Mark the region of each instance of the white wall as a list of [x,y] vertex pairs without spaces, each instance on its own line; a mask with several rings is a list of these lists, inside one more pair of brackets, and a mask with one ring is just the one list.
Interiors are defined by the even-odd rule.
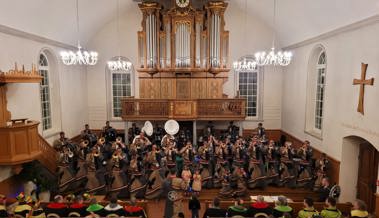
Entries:
[[[59,52],[63,49],[30,39],[17,37],[6,33],[0,33],[0,46],[1,50],[0,57],[0,70],[7,71],[14,68],[14,63],[17,62],[20,70],[22,64],[25,64],[25,70],[31,70],[31,64],[38,64],[39,54],[43,49],[48,49],[55,58],[56,64],[55,70],[51,72],[51,77],[58,78],[51,89],[59,89],[58,95],[52,95],[54,104],[59,104],[51,106],[58,109],[53,111],[54,117],[53,122],[60,124],[54,131],[49,133],[48,141],[52,142],[59,131],[65,131],[68,137],[72,137],[80,133],[82,126],[88,121],[87,112],[87,104],[86,69],[83,67],[67,67],[63,65],[59,58]],[[34,120],[41,121],[41,108],[39,84],[7,84],[8,91],[7,92],[8,109],[11,113],[11,118],[27,118]],[[10,168],[0,167],[0,181],[8,178],[11,174]],[[39,130],[42,135],[42,128],[40,124]]]
[[[118,55],[118,47],[121,47],[121,56],[125,56],[131,60],[133,64],[137,64],[137,31],[141,30],[141,25],[142,15],[136,3],[127,12],[122,14],[120,19],[121,33],[121,45],[117,45],[116,24],[117,20],[113,20],[102,28],[90,41],[88,47],[99,52],[101,60],[96,66],[88,67],[88,85],[89,121],[92,128],[101,128],[108,118],[107,114],[109,109],[110,99],[107,99],[106,90],[106,77],[105,73],[106,61],[113,57]],[[244,21],[244,10],[242,10],[235,4],[229,4],[225,14],[226,30],[230,30],[230,61],[232,62],[247,54],[253,54],[259,50],[267,50],[271,48],[271,40],[272,34],[271,29],[262,22],[254,17],[248,15],[247,30],[247,36],[244,37],[245,32],[243,27]],[[282,75],[281,69],[273,69],[267,68],[264,73],[263,121],[267,128],[279,129],[281,124],[281,97]],[[229,75],[229,79],[224,86],[224,93],[230,97],[234,97],[236,93],[235,71],[230,71]],[[245,128],[256,128],[257,122],[247,121],[243,123]],[[136,71],[135,78],[135,97],[139,96],[138,76]],[[117,128],[124,128],[123,122],[112,122],[112,125]]]
[[[378,53],[379,44],[377,37],[379,34],[379,24],[376,20],[363,26],[357,26],[346,32],[342,32],[331,37],[326,38],[293,49],[294,55],[294,60],[289,66],[284,68],[284,76],[282,106],[282,129],[287,132],[301,139],[305,139],[310,140],[313,146],[338,160],[343,160],[343,138],[346,136],[355,135],[365,139],[379,149],[379,117],[377,113],[379,106],[378,95],[379,97],[379,87],[376,80],[374,86],[366,86],[364,99],[365,112],[364,116],[357,112],[357,108],[359,91],[359,86],[353,86],[352,82],[354,78],[360,78],[361,72],[361,62],[368,63],[367,78],[378,77],[379,73],[379,51]],[[321,44],[325,47],[327,56],[326,86],[323,126],[323,136],[321,140],[305,133],[305,126],[306,90],[308,62],[311,51],[317,44]],[[346,180],[344,172],[349,172],[345,169],[352,169],[356,167],[354,161],[341,161],[341,169],[340,180]],[[343,200],[351,200],[352,194],[348,193]]]

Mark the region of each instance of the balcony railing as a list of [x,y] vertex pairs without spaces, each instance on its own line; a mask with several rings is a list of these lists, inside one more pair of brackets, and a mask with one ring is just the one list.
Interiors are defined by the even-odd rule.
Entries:
[[126,98],[122,100],[122,119],[131,121],[142,120],[165,120],[169,119],[184,120],[244,120],[246,116],[245,111],[246,99],[206,99],[184,100],[160,99],[142,99]]

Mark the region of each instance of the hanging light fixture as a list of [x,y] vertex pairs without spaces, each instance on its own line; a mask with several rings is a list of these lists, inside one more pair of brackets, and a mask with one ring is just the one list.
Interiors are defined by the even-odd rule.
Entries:
[[120,71],[120,70],[124,71],[128,71],[131,69],[132,65],[132,63],[128,61],[122,60],[120,48],[121,48],[120,37],[119,17],[119,0],[117,0],[117,34],[118,48],[118,52],[119,54],[117,59],[115,60],[111,60],[107,62],[108,68],[111,71]]
[[273,22],[273,39],[271,51],[267,53],[263,51],[264,52],[259,52],[255,53],[255,60],[257,64],[257,65],[261,66],[268,65],[276,65],[285,66],[289,65],[292,59],[292,52],[288,51],[278,51],[277,54],[275,50],[276,30],[276,0],[272,0],[274,1]]
[[60,53],[61,57],[62,60],[65,65],[77,65],[75,64],[84,65],[94,65],[97,63],[98,59],[98,53],[93,51],[89,51],[83,50],[80,44],[80,36],[79,15],[79,5],[78,0],[76,0],[76,15],[78,42],[78,46],[77,44],[78,50],[75,52],[70,50],[68,51],[63,51]]
[[[233,62],[233,69],[236,71],[252,71],[256,70],[257,64],[254,59],[249,56],[244,56],[244,57],[240,59],[237,61]],[[244,40],[246,43],[246,39],[247,19],[247,0],[245,0],[244,23]],[[247,54],[246,52],[245,54]],[[245,47],[246,49],[246,46]]]

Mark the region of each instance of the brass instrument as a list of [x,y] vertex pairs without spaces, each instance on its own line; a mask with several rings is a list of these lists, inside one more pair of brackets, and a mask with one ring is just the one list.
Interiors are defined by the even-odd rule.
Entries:
[[88,147],[89,143],[89,140],[85,140],[80,143],[80,147],[84,148]]
[[122,138],[121,137],[117,137],[116,139],[116,143],[117,143],[121,144],[122,142]]
[[106,144],[105,143],[105,138],[103,137],[101,137],[98,141],[97,143],[100,145]]

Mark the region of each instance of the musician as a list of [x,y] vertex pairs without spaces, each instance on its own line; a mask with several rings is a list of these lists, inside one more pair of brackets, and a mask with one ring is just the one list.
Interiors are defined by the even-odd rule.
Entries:
[[214,135],[214,126],[212,121],[209,121],[207,125],[204,130],[204,134],[203,135],[207,137],[212,136],[210,135]]
[[227,129],[227,133],[229,137],[230,136],[231,141],[234,142],[235,142],[235,141],[237,138],[239,134],[239,128],[235,125],[234,124],[233,120],[232,122],[231,120]]
[[140,132],[140,128],[137,127],[136,123],[132,123],[132,127],[131,128],[130,127],[128,131],[129,139],[129,143],[132,143],[133,139],[140,134],[141,130]]
[[62,186],[73,180],[74,178],[75,171],[72,164],[73,164],[73,157],[74,155],[72,151],[71,152],[67,146],[63,146],[61,150],[58,155],[58,172],[60,180],[59,179],[61,187]]
[[330,183],[330,179],[328,177],[324,177],[321,182],[322,186],[319,190],[319,197],[318,201],[321,202],[326,202],[324,201],[328,198],[332,187]]
[[186,144],[180,151],[180,155],[181,153],[184,159],[184,161],[186,165],[191,164],[191,163],[193,160],[193,158],[195,153],[191,142],[189,141],[188,140]]
[[149,165],[151,169],[155,169],[159,168],[160,156],[158,149],[157,151],[157,147],[154,143],[152,146],[152,150],[147,154],[146,160]]
[[155,144],[156,142],[159,146],[161,142],[164,135],[165,130],[164,130],[160,124],[157,124],[155,129],[154,132],[154,138]]
[[175,142],[175,137],[169,134],[167,134],[162,138],[161,143],[161,147],[166,147],[169,143],[174,142]]
[[54,150],[60,151],[64,145],[67,145],[69,141],[68,138],[65,137],[65,131],[64,133],[63,131],[58,134],[60,135],[59,139],[56,139],[53,143],[53,147],[56,149]]
[[175,166],[176,157],[176,153],[178,152],[173,141],[170,141],[168,145],[164,148],[166,161],[168,166],[170,167]]
[[126,175],[123,170],[123,169],[126,164],[127,158],[125,152],[124,154],[121,148],[117,148],[114,152],[112,156],[111,162],[112,166],[112,176],[111,191],[117,191],[122,189],[127,186],[126,185]]
[[103,174],[100,178],[98,171],[99,173],[102,166],[103,158],[101,152],[95,147],[93,147],[91,151],[92,152],[88,154],[86,158],[87,173],[87,177],[88,181],[86,185],[86,189],[90,192],[97,190],[103,187],[105,187],[105,179]]
[[265,128],[264,128],[262,123],[258,123],[257,132],[259,137],[261,138],[265,136],[266,135],[265,130]]
[[82,130],[81,134],[82,138],[84,138],[88,135],[92,134],[92,131],[90,129],[89,124],[85,124],[84,128],[85,126],[84,130]]
[[137,150],[140,149],[141,151],[148,147],[148,146],[152,144],[148,138],[146,137],[145,136],[145,132],[143,131],[141,131],[139,135],[134,138],[132,143],[136,145],[137,146]]
[[321,188],[322,184],[322,179],[327,176],[327,172],[329,165],[329,161],[325,153],[322,153],[321,157],[317,160],[315,165],[316,169],[316,178],[314,186],[314,191],[318,191]]

